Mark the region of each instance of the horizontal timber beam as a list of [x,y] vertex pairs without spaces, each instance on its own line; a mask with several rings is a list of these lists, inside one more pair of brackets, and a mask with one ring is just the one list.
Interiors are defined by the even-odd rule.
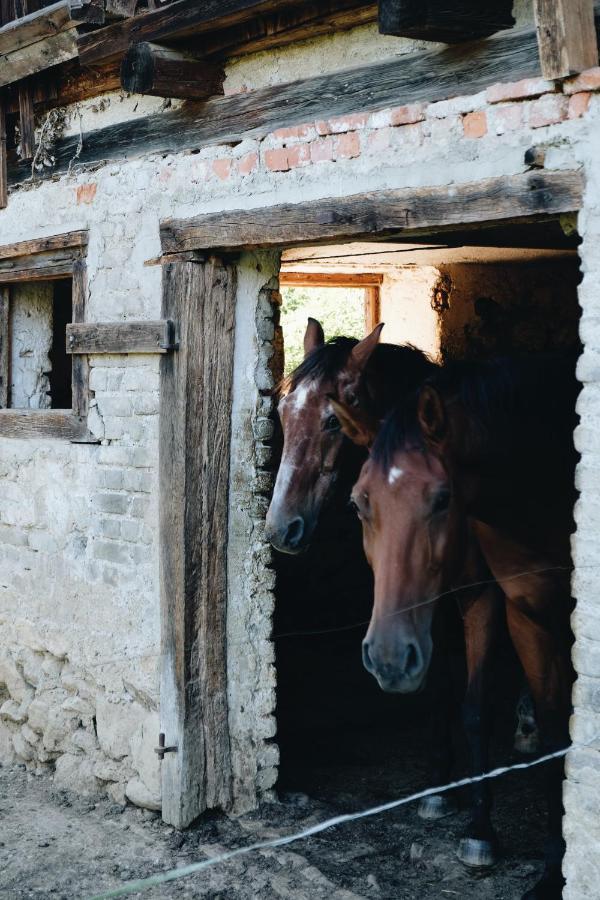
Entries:
[[28,438],[35,437],[67,440],[78,443],[98,443],[97,439],[88,431],[85,419],[67,410],[0,409],[0,437],[19,438]]
[[379,30],[381,34],[452,43],[477,39],[514,26],[515,21],[512,15],[513,0],[379,0]]
[[106,323],[74,323],[66,326],[66,352],[72,354],[94,354],[165,353],[175,348],[173,341],[173,324],[167,320],[137,321]]
[[196,0],[176,0],[176,2],[113,24],[80,37],[79,42],[80,62],[85,65],[123,54],[131,43],[142,41],[158,41],[186,36],[191,33],[197,35],[249,21],[264,13],[271,13],[293,6],[293,0],[206,0],[200,3]]
[[383,281],[383,275],[379,273],[372,273],[300,272],[281,270],[279,277],[280,284],[284,286],[346,287],[351,288],[376,287],[381,285]]
[[67,249],[84,249],[88,243],[88,230],[80,230],[71,232],[62,233],[9,244],[0,245],[0,260],[17,257],[21,257]]
[[[247,137],[258,138],[278,128],[356,112],[375,110],[406,103],[437,101],[469,92],[475,93],[507,77],[517,80],[538,75],[539,67],[536,32],[533,27],[504,32],[478,44],[417,52],[380,63],[261,89],[248,93],[212,99],[205,103],[106,127],[83,135],[83,147],[79,153],[79,136],[59,140],[55,147],[56,167],[38,175],[43,178],[67,171],[76,153],[81,164],[130,158],[153,152],[175,152],[242,140]],[[30,165],[12,159],[9,168],[9,183],[16,184],[31,178]]]
[[579,172],[559,171],[530,173],[489,179],[464,185],[383,191],[247,210],[222,211],[186,220],[166,220],[160,230],[163,253],[172,253],[194,249],[223,248],[230,250],[295,246],[340,240],[408,234],[420,234],[457,227],[482,226],[500,222],[518,221],[576,211],[582,206],[583,178]]
[[61,0],[56,3],[9,22],[0,28],[0,57],[16,51],[58,33],[66,28],[75,27],[78,23],[72,19],[69,0]]
[[121,68],[121,86],[126,92],[170,98],[205,100],[212,96],[223,94],[223,84],[226,76],[223,67],[205,60],[194,59],[189,54],[147,42],[141,42],[131,46],[124,56]]

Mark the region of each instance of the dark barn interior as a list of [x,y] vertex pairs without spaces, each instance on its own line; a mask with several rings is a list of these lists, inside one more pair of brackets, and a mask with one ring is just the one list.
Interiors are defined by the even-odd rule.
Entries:
[[[416,695],[384,694],[361,664],[361,641],[367,629],[372,603],[372,576],[362,552],[360,524],[347,503],[352,484],[347,471],[356,450],[348,445],[343,470],[309,550],[298,557],[276,553],[277,586],[274,629],[278,684],[278,740],[281,752],[279,790],[282,798],[304,795],[347,811],[370,807],[428,787],[428,752],[435,659],[425,690]],[[477,359],[509,354],[528,354],[578,348],[578,235],[563,222],[553,221],[517,227],[433,236],[431,242],[477,254],[477,264],[464,277],[449,269],[449,297],[438,313],[438,359]],[[544,776],[534,768],[524,776],[512,775],[495,784],[495,815],[504,861],[494,871],[497,879],[521,869],[524,877],[542,858],[543,836],[539,821]],[[514,750],[515,710],[523,682],[522,670],[505,629],[498,639],[491,700],[494,713],[491,759],[494,766],[519,762],[526,758]],[[436,625],[450,635],[452,683],[449,693],[456,708],[454,735],[454,777],[463,777],[466,764],[465,743],[460,724],[460,704],[465,685],[464,640],[456,599],[450,596],[437,605]],[[403,854],[414,842],[451,841],[437,848],[442,854],[455,846],[466,813],[431,823],[418,819],[415,804],[393,815],[403,837]],[[477,881],[465,896],[514,896],[510,893],[478,893]],[[396,858],[398,846],[381,832],[378,837]],[[394,893],[389,881],[385,896],[406,896]],[[458,792],[457,803],[465,807],[465,794]]]

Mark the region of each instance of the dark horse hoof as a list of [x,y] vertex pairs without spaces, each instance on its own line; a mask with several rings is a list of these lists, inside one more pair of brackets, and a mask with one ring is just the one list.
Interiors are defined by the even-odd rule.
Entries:
[[554,871],[546,871],[538,883],[523,895],[522,900],[561,900],[565,881],[560,871],[552,870]]
[[490,868],[496,864],[498,857],[497,850],[493,842],[469,837],[461,838],[457,852],[457,856],[460,862],[469,867],[474,868]]
[[419,817],[425,820],[437,820],[456,813],[457,809],[448,799],[441,795],[431,795],[421,799],[418,808],[418,813]]

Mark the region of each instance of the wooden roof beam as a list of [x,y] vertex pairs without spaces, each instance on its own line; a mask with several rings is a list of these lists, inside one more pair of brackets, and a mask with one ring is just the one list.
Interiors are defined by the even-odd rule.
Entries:
[[594,0],[534,0],[534,4],[540,60],[543,76],[548,79],[556,79],[575,74],[598,65],[598,44],[594,20]]
[[449,43],[458,43],[488,36],[500,30],[511,28],[515,21],[512,15],[513,0],[379,0],[379,30],[381,34],[399,36]]
[[207,61],[195,59],[189,54],[167,48],[147,42],[141,42],[130,47],[125,55],[121,68],[121,85],[126,92],[170,98],[205,100],[212,96],[222,95],[225,76],[223,67]]

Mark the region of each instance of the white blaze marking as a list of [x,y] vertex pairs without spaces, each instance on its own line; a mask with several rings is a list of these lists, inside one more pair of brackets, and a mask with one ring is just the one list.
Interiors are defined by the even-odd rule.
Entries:
[[388,482],[390,486],[394,484],[404,474],[402,469],[394,466],[390,470],[388,478]]
[[310,387],[306,385],[299,385],[293,392],[291,396],[292,398],[295,410],[301,410],[305,405],[310,391]]

